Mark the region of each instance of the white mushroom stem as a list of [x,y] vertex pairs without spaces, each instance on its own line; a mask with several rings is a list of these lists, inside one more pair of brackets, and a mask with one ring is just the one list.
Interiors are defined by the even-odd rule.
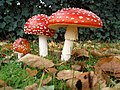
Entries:
[[23,53],[16,52],[18,53],[18,59],[20,59],[23,55]]
[[47,41],[47,37],[42,35],[39,35],[39,55],[43,57],[46,57],[48,54],[48,50]]
[[74,39],[75,40],[79,39],[78,38],[78,30],[76,26],[68,26],[66,30],[65,37],[64,47],[63,48],[61,58],[62,61],[67,61],[71,58],[71,54],[73,46]]

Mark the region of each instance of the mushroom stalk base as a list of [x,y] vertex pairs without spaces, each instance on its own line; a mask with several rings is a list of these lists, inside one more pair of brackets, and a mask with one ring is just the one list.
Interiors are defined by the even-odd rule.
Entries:
[[39,55],[43,57],[46,57],[48,54],[48,50],[47,41],[47,37],[45,36],[40,35],[39,38]]
[[71,54],[73,46],[73,42],[75,41],[71,40],[65,40],[64,45],[62,52],[61,59],[63,61],[67,61],[71,58]]
[[73,46],[74,39],[75,40],[79,39],[78,38],[78,30],[76,26],[70,25],[72,26],[67,26],[66,32],[65,35],[65,39],[64,46],[62,51],[61,60],[63,61],[67,61],[71,58],[71,54]]
[[20,59],[23,55],[23,53],[16,52],[18,53],[18,59]]

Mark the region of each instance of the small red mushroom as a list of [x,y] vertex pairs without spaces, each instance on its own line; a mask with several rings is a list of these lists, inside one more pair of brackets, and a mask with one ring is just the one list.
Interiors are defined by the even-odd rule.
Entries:
[[73,41],[78,39],[78,27],[88,27],[101,28],[102,26],[102,21],[97,15],[90,11],[84,9],[74,8],[65,8],[60,10],[59,10],[51,15],[49,18],[49,25],[48,27],[52,29],[56,30],[61,27],[65,27],[66,29],[65,37],[65,41],[64,46],[62,51],[61,60],[69,61],[68,60],[70,59],[71,55],[71,53],[73,45]]
[[24,30],[26,34],[32,34],[40,36],[39,37],[39,55],[44,57],[48,55],[48,50],[47,41],[47,37],[53,37],[55,33],[55,30],[49,29],[48,26],[48,19],[47,15],[41,14],[37,14],[39,15],[36,15],[32,17],[29,19],[28,20],[25,24],[24,26]]
[[13,50],[18,53],[18,59],[22,57],[21,56],[26,54],[30,52],[30,45],[27,39],[19,38],[16,40],[15,41],[13,44]]

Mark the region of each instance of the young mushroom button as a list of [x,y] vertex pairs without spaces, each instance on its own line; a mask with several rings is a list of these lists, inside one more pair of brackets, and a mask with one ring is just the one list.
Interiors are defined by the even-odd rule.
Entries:
[[76,28],[81,27],[87,27],[102,28],[102,21],[97,15],[90,11],[84,9],[74,8],[65,8],[60,10],[59,10],[51,15],[49,18],[49,25],[48,27],[52,29],[56,30],[61,27],[65,27],[66,28],[65,39],[64,46],[62,51],[61,60],[69,61],[68,60],[70,59],[71,55],[71,53],[73,45],[73,41],[78,39],[78,29]]
[[48,26],[48,19],[47,15],[42,14],[38,14],[38,15],[33,16],[29,19],[28,20],[25,24],[24,26],[24,30],[26,34],[32,34],[40,36],[39,37],[39,55],[44,57],[48,55],[47,39],[47,37],[53,37],[55,33],[55,30],[49,29]]
[[26,54],[30,52],[30,45],[27,39],[19,38],[16,40],[15,41],[13,44],[13,50],[18,53],[18,59],[22,57],[21,56]]

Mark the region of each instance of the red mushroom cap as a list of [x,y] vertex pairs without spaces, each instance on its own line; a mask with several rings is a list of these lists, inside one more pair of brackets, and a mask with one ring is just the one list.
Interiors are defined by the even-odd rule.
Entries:
[[51,15],[49,18],[49,25],[48,27],[52,29],[56,29],[55,30],[59,28],[60,27],[65,27],[69,25],[76,25],[78,27],[90,27],[101,28],[102,26],[102,21],[97,15],[90,11],[84,9],[74,8],[65,8],[60,10],[59,10]]
[[17,39],[13,44],[13,50],[20,53],[27,54],[29,51],[30,53],[30,45],[28,41],[28,40],[21,38]]
[[54,36],[55,32],[55,30],[49,29],[48,26],[48,19],[47,15],[41,14],[37,14],[39,15],[36,15],[29,19],[28,20],[25,24],[24,26],[24,30],[26,34],[31,34],[40,35],[44,35],[50,37]]

